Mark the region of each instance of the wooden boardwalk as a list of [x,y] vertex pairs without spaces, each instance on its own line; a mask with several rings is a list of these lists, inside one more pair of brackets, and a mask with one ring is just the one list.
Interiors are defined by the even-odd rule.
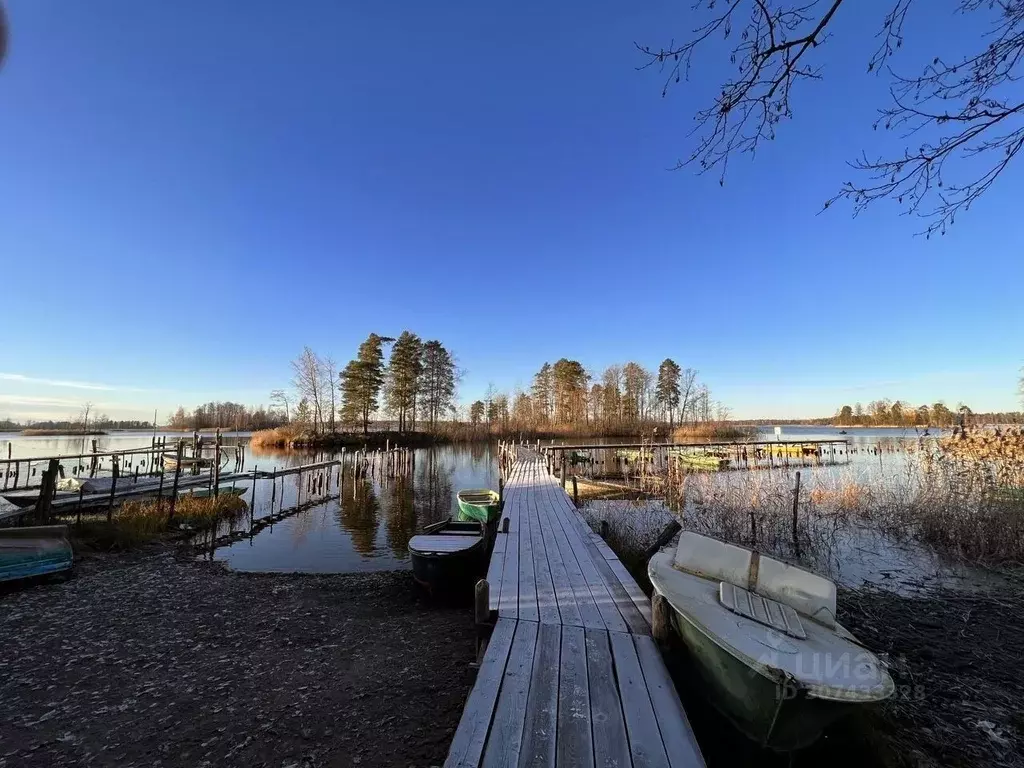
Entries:
[[604,541],[590,529],[541,459],[522,454],[509,473],[503,515],[509,522],[508,533],[498,533],[488,572],[490,608],[497,621],[448,755],[445,766],[641,766],[686,768],[705,766],[686,716],[650,630],[651,603]]

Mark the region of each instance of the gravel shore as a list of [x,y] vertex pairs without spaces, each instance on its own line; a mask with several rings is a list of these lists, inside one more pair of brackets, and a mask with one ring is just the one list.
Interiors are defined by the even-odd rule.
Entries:
[[416,766],[442,763],[475,674],[471,666],[475,638],[470,608],[433,606],[415,590],[408,571],[365,575],[261,575],[232,573],[219,566],[186,561],[169,549],[158,546],[141,553],[90,557],[80,564],[75,578],[65,583],[48,583],[0,593],[0,768],[80,766]]

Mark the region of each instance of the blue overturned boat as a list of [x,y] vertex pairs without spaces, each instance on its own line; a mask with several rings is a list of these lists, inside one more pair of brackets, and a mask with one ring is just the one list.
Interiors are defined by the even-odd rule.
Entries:
[[0,528],[0,582],[4,582],[48,575],[69,571],[74,565],[73,551],[68,535],[68,525],[47,525],[43,526]]

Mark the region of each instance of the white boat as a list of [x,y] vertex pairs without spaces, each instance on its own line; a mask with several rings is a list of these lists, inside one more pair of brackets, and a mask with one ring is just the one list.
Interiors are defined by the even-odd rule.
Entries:
[[673,625],[690,654],[709,700],[747,736],[763,746],[786,751],[810,745],[835,719],[863,705],[881,701],[893,694],[894,684],[881,661],[836,621],[836,587],[832,581],[760,553],[693,532],[683,532],[677,546],[663,549],[650,560],[647,570],[657,595],[665,597],[671,609]]

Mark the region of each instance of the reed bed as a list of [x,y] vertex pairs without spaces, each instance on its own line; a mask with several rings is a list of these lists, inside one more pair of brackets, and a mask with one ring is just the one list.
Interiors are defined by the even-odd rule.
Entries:
[[[794,532],[795,473],[788,470],[687,474],[683,482],[670,487],[665,503],[653,506],[673,511],[689,529],[747,545],[778,556],[814,564],[833,555],[837,533],[857,527],[871,528],[895,540],[919,541],[946,555],[968,563],[1011,566],[1024,563],[1024,435],[1017,432],[960,437],[938,443],[920,442],[899,461],[882,467],[861,465],[803,470]],[[620,515],[604,510],[589,513],[596,525],[605,518],[627,546],[632,538],[640,549],[657,536],[634,511]]]
[[95,548],[120,550],[132,548],[168,532],[181,530],[198,531],[213,527],[221,520],[235,518],[247,511],[248,505],[237,495],[225,494],[217,497],[198,497],[186,495],[176,500],[173,519],[170,518],[170,503],[169,499],[127,501],[115,511],[109,524],[105,519],[87,519],[73,528],[77,539]]
[[758,431],[756,427],[742,426],[726,423],[709,422],[700,424],[686,425],[675,428],[672,433],[673,442],[685,442],[697,440],[752,440],[757,437]]

